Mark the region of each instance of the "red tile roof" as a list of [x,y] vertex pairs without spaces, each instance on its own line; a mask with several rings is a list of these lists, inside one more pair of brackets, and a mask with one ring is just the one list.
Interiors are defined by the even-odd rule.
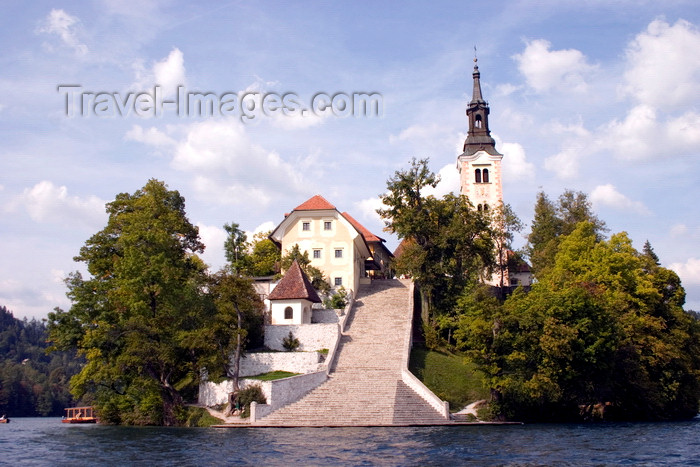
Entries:
[[295,259],[289,269],[270,294],[267,299],[274,300],[305,299],[315,303],[322,302],[317,293],[311,284],[308,278]]
[[337,208],[330,203],[326,199],[319,195],[315,195],[294,209],[295,211],[306,210],[334,210]]
[[364,238],[366,242],[385,242],[385,240],[373,234],[355,219],[347,212],[343,212],[342,216],[346,218],[353,226]]

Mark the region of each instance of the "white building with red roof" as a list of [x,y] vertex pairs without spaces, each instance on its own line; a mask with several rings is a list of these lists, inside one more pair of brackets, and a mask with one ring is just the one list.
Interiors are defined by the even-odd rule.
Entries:
[[[388,276],[390,255],[386,247],[382,250],[384,240],[372,234],[351,216],[342,213],[333,205],[320,195],[315,195],[292,210],[269,236],[281,249],[283,257],[297,244],[302,252],[307,251],[312,265],[322,271],[333,288],[343,287],[355,297],[361,283],[369,280],[371,270],[384,270]],[[374,255],[380,257],[379,262],[375,260]]]

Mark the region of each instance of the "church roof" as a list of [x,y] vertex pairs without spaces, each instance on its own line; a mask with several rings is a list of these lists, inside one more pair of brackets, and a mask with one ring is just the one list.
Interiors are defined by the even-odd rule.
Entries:
[[321,301],[316,291],[311,284],[308,278],[301,268],[296,260],[295,260],[277,285],[269,295],[267,299],[272,300],[305,299],[315,303],[320,303]]
[[383,238],[377,236],[372,233],[355,219],[347,212],[343,212],[342,216],[346,218],[353,226],[364,238],[366,242],[386,242]]
[[294,207],[294,211],[307,210],[333,210],[337,209],[333,205],[320,195],[316,195],[314,196],[295,208]]

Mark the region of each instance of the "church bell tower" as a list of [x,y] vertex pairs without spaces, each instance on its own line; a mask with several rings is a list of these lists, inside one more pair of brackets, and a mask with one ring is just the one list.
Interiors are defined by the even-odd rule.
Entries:
[[460,193],[467,196],[473,205],[480,211],[487,211],[498,208],[503,199],[502,189],[501,166],[502,155],[495,149],[495,142],[490,133],[488,118],[490,112],[488,103],[483,99],[480,81],[480,73],[476,57],[473,74],[473,93],[471,101],[467,105],[466,113],[469,123],[468,134],[464,144],[463,153],[458,156],[457,166],[460,174]]

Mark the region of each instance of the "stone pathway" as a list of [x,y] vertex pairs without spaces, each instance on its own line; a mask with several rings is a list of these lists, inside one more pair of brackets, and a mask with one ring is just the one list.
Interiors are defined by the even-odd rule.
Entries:
[[373,282],[371,286],[363,286],[353,308],[329,379],[298,401],[282,408],[259,420],[255,425],[282,426],[368,426],[425,425],[450,423],[401,380],[401,370],[404,343],[411,326],[407,311],[409,300],[409,281],[383,280]]

